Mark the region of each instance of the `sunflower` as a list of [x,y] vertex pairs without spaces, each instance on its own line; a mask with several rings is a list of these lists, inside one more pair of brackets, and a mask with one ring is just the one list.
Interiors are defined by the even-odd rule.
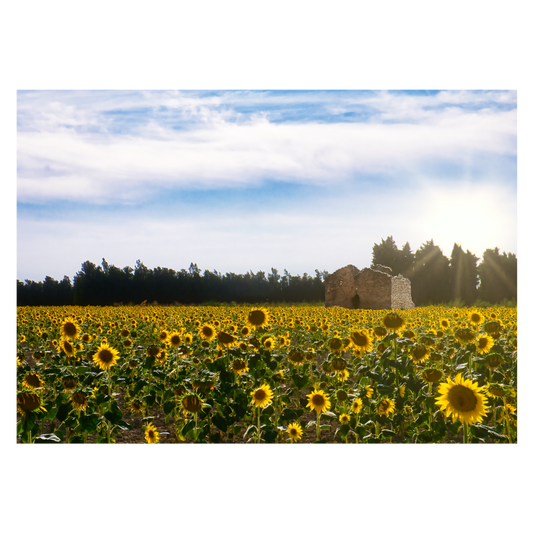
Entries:
[[486,416],[486,404],[487,400],[480,387],[471,380],[463,378],[460,372],[456,376],[454,381],[447,377],[447,382],[440,385],[438,391],[442,395],[437,398],[436,404],[441,405],[440,410],[446,410],[446,417],[451,415],[454,422],[458,419],[463,423],[468,425],[477,421],[481,422],[483,416]]
[[484,322],[484,317],[481,313],[477,312],[472,312],[469,317],[470,322],[475,325],[479,325]]
[[336,372],[336,375],[339,380],[344,383],[348,378],[350,374],[349,373],[347,369],[344,370]]
[[219,343],[222,347],[230,348],[236,345],[238,340],[238,339],[232,335],[222,331],[221,331],[217,333],[217,339]]
[[361,411],[363,404],[361,399],[360,398],[356,398],[358,399],[353,400],[351,407],[352,413],[353,411],[356,415],[357,414]]
[[262,342],[263,345],[266,350],[270,351],[276,348],[276,341],[274,337],[266,337]]
[[492,370],[496,370],[502,363],[502,359],[498,356],[497,355],[493,355],[489,357],[488,356],[485,362],[488,367]]
[[147,348],[147,355],[156,358],[161,350],[162,349],[158,346],[156,345],[152,345]]
[[80,333],[80,329],[79,326],[75,320],[71,318],[66,318],[62,323],[60,327],[60,332],[62,337],[70,339],[76,339]]
[[411,357],[415,363],[421,363],[428,359],[430,355],[430,350],[424,344],[420,344],[414,346],[410,353]]
[[64,377],[62,381],[63,388],[65,392],[69,392],[73,390],[77,387],[78,383],[78,379],[73,377]]
[[173,347],[177,347],[182,343],[182,339],[180,334],[175,330],[173,330],[173,331],[169,333],[168,342],[169,345]]
[[385,337],[387,333],[387,329],[385,327],[379,326],[377,326],[373,329],[373,333],[375,337],[379,339]]
[[180,403],[182,409],[187,412],[191,414],[195,414],[201,411],[203,407],[203,403],[202,399],[198,394],[194,393],[190,393],[182,396]]
[[200,327],[199,332],[200,337],[209,342],[213,339],[216,333],[215,327],[207,323],[205,323]]
[[249,369],[246,363],[247,362],[242,359],[237,359],[233,361],[232,366],[232,370],[235,374],[240,375],[243,373],[248,371]]
[[342,350],[344,346],[342,340],[337,337],[333,337],[328,340],[328,346],[330,350],[334,352],[338,352]]
[[399,314],[395,313],[388,313],[383,319],[383,323],[385,327],[389,330],[396,331],[400,330],[405,325],[405,321]]
[[269,385],[268,384],[264,384],[251,392],[252,400],[252,404],[257,407],[264,408],[270,404],[272,400],[273,394]]
[[88,406],[88,402],[87,397],[84,393],[77,391],[79,392],[75,392],[71,397],[71,400],[73,405],[75,409],[80,410],[85,410]]
[[321,414],[323,412],[328,411],[331,406],[331,403],[328,395],[321,390],[314,389],[312,393],[306,395],[309,401],[306,407],[309,407],[311,411],[314,410],[317,414]]
[[347,364],[345,360],[341,357],[336,357],[332,359],[331,364],[331,370],[337,372],[342,372],[347,368]]
[[459,341],[462,345],[465,345],[472,342],[476,339],[476,333],[468,328],[459,328],[455,333],[455,339]]
[[159,439],[159,434],[155,426],[150,422],[146,427],[145,434],[145,440],[149,443],[158,443]]
[[395,411],[395,403],[394,401],[387,398],[384,399],[379,402],[378,407],[378,414],[381,416],[385,416],[387,417]]
[[487,335],[483,335],[478,338],[476,342],[476,346],[477,352],[481,354],[485,354],[489,352],[490,350],[494,345],[494,341],[492,337]]
[[30,392],[19,392],[17,395],[17,407],[24,415],[39,408],[43,409],[40,402],[40,398],[38,394]]
[[245,326],[241,328],[240,332],[242,337],[246,337],[250,335],[251,331],[249,327],[247,326]]
[[95,364],[98,365],[101,370],[105,370],[108,369],[115,364],[119,358],[118,351],[107,344],[101,343],[99,347],[97,352],[93,355],[92,359]]
[[432,368],[426,368],[422,374],[422,378],[428,383],[433,383],[438,381],[443,377],[443,373],[440,370]]
[[286,431],[288,435],[288,436],[292,442],[296,442],[302,438],[303,432],[301,425],[297,422],[294,422],[289,424],[288,428]]
[[372,340],[365,330],[361,330],[359,331],[353,331],[350,335],[350,341],[358,350],[362,351],[366,351],[372,348]]
[[263,308],[255,308],[249,312],[247,318],[247,322],[249,326],[255,328],[259,327],[263,327],[267,325],[269,320],[269,314],[267,310]]
[[163,330],[159,332],[158,337],[161,342],[167,342],[169,338],[169,333],[167,330]]
[[372,397],[374,393],[374,389],[370,386],[366,386],[365,391],[365,396],[368,398],[372,398]]
[[345,425],[349,424],[351,418],[349,417],[351,416],[345,413],[342,413],[339,417],[339,423],[340,421],[341,425]]
[[131,412],[137,414],[142,413],[143,405],[141,401],[137,400],[132,400],[129,405]]
[[22,384],[27,388],[31,389],[35,389],[43,387],[44,383],[44,382],[38,374],[34,372],[28,372],[23,379]]
[[305,354],[300,350],[295,348],[290,351],[288,355],[288,358],[291,363],[296,366],[299,366],[304,364],[306,359]]
[[58,348],[58,351],[62,351],[69,357],[74,357],[76,353],[76,349],[74,345],[65,338],[60,341]]

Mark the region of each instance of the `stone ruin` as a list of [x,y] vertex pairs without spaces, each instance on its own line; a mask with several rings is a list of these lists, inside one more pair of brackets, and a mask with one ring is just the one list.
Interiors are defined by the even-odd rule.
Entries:
[[392,275],[392,268],[380,265],[360,270],[351,264],[339,269],[325,278],[325,307],[337,306],[352,309],[370,309],[374,310],[385,309],[411,309],[415,307],[411,297],[411,284],[409,279]]

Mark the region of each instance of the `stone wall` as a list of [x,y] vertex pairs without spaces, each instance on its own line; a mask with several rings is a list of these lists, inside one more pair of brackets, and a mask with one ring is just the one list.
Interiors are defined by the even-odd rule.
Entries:
[[392,276],[383,272],[369,268],[365,268],[358,274],[356,282],[356,292],[359,296],[359,308],[364,309],[391,309],[391,282]]
[[411,309],[415,307],[411,295],[411,281],[407,278],[392,277],[391,280],[392,285],[391,288],[391,309]]
[[411,285],[409,279],[392,276],[392,271],[389,267],[378,265],[372,268],[366,268],[360,271],[354,265],[347,265],[327,277],[325,281],[325,307],[337,306],[346,308],[377,309],[410,309],[415,307],[411,297]]
[[338,306],[348,308],[353,308],[352,298],[356,295],[356,279],[359,271],[354,265],[347,265],[327,277],[325,287],[325,307]]

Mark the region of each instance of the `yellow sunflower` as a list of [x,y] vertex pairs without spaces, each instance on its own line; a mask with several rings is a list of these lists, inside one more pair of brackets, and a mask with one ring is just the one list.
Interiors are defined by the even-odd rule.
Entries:
[[422,378],[428,383],[433,383],[438,381],[442,378],[443,374],[440,370],[432,368],[429,368],[424,370],[422,374]]
[[217,333],[217,339],[219,343],[222,347],[230,348],[236,345],[238,341],[238,339],[232,335],[222,331],[221,331]]
[[75,320],[71,318],[66,318],[62,323],[60,327],[60,332],[62,337],[70,339],[76,339],[80,333],[80,329],[78,324]]
[[77,391],[79,392],[75,392],[71,397],[71,400],[73,405],[75,409],[80,410],[85,410],[88,406],[88,402],[87,397],[84,393]]
[[363,406],[363,403],[361,399],[359,397],[352,402],[351,409],[355,414],[358,414],[361,410]]
[[247,362],[242,359],[237,359],[233,361],[232,366],[232,370],[235,374],[240,375],[243,373],[248,371],[249,369],[246,363]]
[[304,364],[306,359],[304,352],[298,349],[294,348],[289,352],[288,357],[289,361],[294,365],[296,366],[300,366]]
[[468,328],[459,328],[455,333],[455,338],[463,345],[465,345],[472,342],[476,339],[476,333]]
[[359,331],[353,331],[349,337],[352,344],[359,350],[364,351],[368,351],[372,346],[372,341],[370,337],[366,331],[361,330]]
[[296,442],[302,438],[303,432],[301,425],[297,422],[294,422],[289,424],[288,428],[286,431],[288,435],[288,436],[292,442]]
[[397,331],[403,328],[405,324],[405,320],[397,313],[388,313],[383,319],[383,324],[388,330]]
[[182,339],[180,334],[175,330],[174,330],[169,333],[168,342],[168,344],[173,347],[178,347],[182,343]]
[[203,407],[203,403],[202,399],[198,394],[194,393],[190,393],[183,396],[180,403],[182,409],[188,413],[195,414],[201,411]]
[[485,354],[489,352],[490,350],[494,345],[494,341],[492,337],[488,335],[483,335],[478,338],[476,342],[476,346],[477,352],[481,354]]
[[74,345],[68,340],[64,338],[60,341],[58,348],[59,352],[63,351],[68,357],[74,357],[76,353],[76,349]]
[[330,350],[334,352],[338,352],[341,351],[344,347],[343,343],[341,339],[337,337],[333,337],[328,340],[328,346]]
[[23,379],[22,384],[27,388],[31,389],[35,389],[43,387],[44,383],[44,382],[38,374],[34,372],[28,372]]
[[479,325],[485,321],[484,316],[480,313],[476,311],[470,314],[469,319],[471,323],[475,325]]
[[267,310],[263,308],[256,308],[251,310],[248,314],[247,318],[247,322],[249,326],[255,328],[259,327],[263,327],[267,325],[269,320],[269,314]]
[[331,403],[328,395],[321,390],[314,389],[312,393],[306,395],[308,399],[308,403],[306,407],[309,407],[311,411],[315,411],[317,414],[321,414],[323,412],[328,411],[331,406]]
[[345,425],[349,424],[350,420],[350,415],[346,414],[347,413],[342,413],[339,417],[339,423],[340,421],[341,425]]
[[147,426],[145,432],[145,440],[149,443],[158,443],[159,439],[159,434],[155,426],[150,422]]
[[481,422],[483,417],[486,416],[486,405],[487,399],[481,388],[478,384],[469,379],[464,379],[460,373],[456,375],[454,382],[448,377],[447,382],[440,385],[438,391],[442,395],[437,398],[436,404],[441,405],[440,410],[446,410],[446,417],[451,415],[454,422],[459,418],[459,421],[468,425],[478,421]]
[[262,342],[263,345],[266,350],[270,351],[276,348],[276,341],[274,337],[266,337]]
[[387,398],[384,398],[378,405],[378,414],[381,416],[385,416],[387,417],[395,411],[395,403],[394,401]]
[[216,334],[216,330],[214,326],[213,326],[209,324],[205,323],[200,327],[199,332],[200,337],[209,342],[213,339]]
[[268,384],[264,384],[250,393],[252,397],[252,404],[256,407],[265,408],[271,403],[273,395],[271,388]]
[[428,359],[430,355],[430,350],[424,344],[420,344],[414,346],[409,354],[415,363],[421,363]]
[[93,361],[99,368],[103,370],[107,370],[116,363],[119,358],[119,351],[106,344],[101,343],[99,347],[97,352],[93,356]]
[[39,395],[35,393],[31,392],[19,392],[17,395],[17,407],[22,414],[26,414],[39,408],[45,410],[41,405]]

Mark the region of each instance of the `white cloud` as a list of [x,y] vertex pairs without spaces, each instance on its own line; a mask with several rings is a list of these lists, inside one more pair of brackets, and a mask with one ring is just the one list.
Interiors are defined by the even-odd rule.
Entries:
[[[66,129],[59,118],[46,114],[50,128],[39,131],[20,131],[18,135],[18,161],[19,165],[18,196],[20,201],[27,202],[55,199],[76,199],[90,202],[133,201],[159,188],[201,187],[221,187],[257,183],[258,178],[321,184],[345,179],[361,173],[384,173],[392,176],[415,171],[418,165],[429,162],[456,162],[481,156],[516,155],[516,109],[509,111],[485,110],[475,113],[454,108],[430,113],[421,110],[415,98],[385,94],[376,98],[382,107],[383,117],[393,108],[395,116],[425,116],[421,123],[270,123],[266,114],[257,113],[241,123],[227,119],[233,112],[218,111],[199,103],[199,99],[174,98],[177,104],[202,116],[202,125],[191,130],[177,131],[153,120],[139,127],[135,135],[98,135]],[[96,119],[67,106],[53,106],[56,113],[63,113],[65,124],[94,124]],[[75,184],[81,178],[85,183]]]

